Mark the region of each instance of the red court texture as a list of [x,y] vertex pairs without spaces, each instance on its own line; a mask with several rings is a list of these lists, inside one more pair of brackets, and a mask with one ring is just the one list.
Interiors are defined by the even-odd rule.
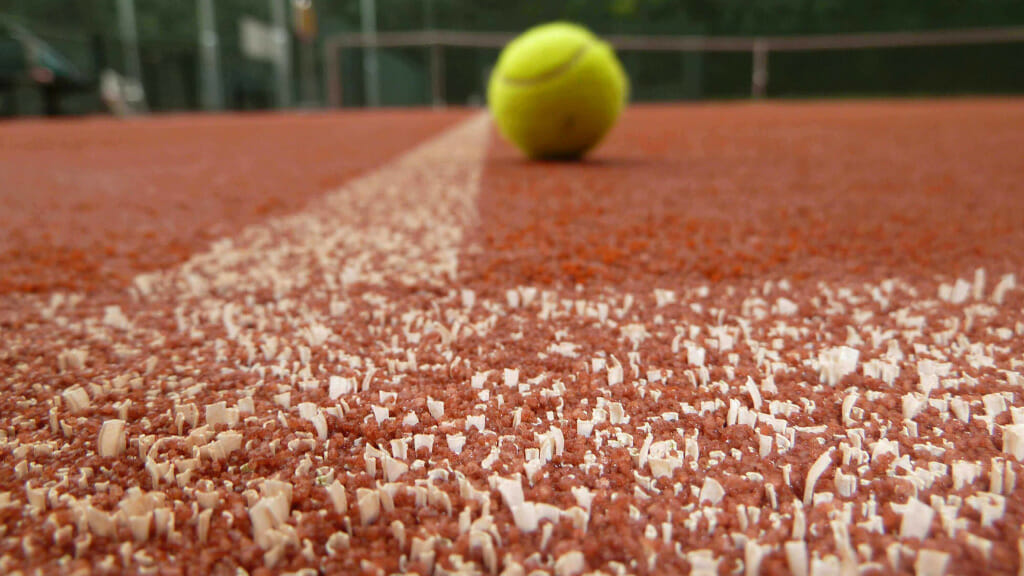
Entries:
[[584,163],[530,163],[499,139],[477,110],[18,122],[0,125],[0,420],[0,573],[281,573],[558,574],[1008,574],[1020,571],[1024,546],[1024,183],[1024,101],[1008,99],[740,103],[631,107],[601,148]]
[[307,201],[376,166],[466,116],[464,112],[382,112],[369,114],[284,116],[172,117],[123,122],[118,120],[18,121],[0,127],[0,261],[4,268],[0,292],[90,289],[126,283],[134,273],[176,264],[217,238],[232,235],[248,224],[303,207]]

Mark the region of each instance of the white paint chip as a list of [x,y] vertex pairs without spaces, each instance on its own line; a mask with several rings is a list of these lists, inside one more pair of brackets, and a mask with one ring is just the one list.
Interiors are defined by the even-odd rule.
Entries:
[[931,525],[935,515],[935,510],[931,507],[921,502],[913,497],[903,509],[903,515],[900,527],[900,534],[901,538],[916,538],[922,540],[926,538],[930,530]]
[[707,502],[713,505],[716,505],[720,503],[725,495],[725,490],[718,481],[710,477],[707,477],[702,485],[698,499],[699,503]]
[[102,425],[98,434],[97,445],[97,452],[100,457],[119,457],[126,451],[126,421],[118,419],[106,420]]

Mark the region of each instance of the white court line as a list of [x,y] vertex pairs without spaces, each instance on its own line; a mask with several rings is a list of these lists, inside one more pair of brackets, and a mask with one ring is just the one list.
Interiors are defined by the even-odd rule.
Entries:
[[454,277],[464,229],[476,220],[475,203],[487,147],[490,120],[481,113],[421,145],[298,212],[250,227],[235,237],[221,240],[175,269],[143,274],[135,278],[134,287],[145,296],[161,287],[200,294],[214,288],[221,295],[270,287],[279,295],[309,286],[311,269],[326,273],[328,286],[357,282],[379,284],[387,281],[410,285],[434,284]]

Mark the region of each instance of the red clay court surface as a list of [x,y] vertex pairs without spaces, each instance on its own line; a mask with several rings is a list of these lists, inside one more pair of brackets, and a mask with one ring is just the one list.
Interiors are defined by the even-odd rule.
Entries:
[[459,112],[430,113],[384,112],[363,115],[303,116],[171,117],[128,123],[105,119],[57,122],[25,121],[4,126],[0,147],[0,202],[4,208],[0,218],[0,256],[5,272],[0,292],[84,290],[127,282],[135,272],[174,265],[216,239],[236,233],[245,225],[298,209],[310,199],[379,164],[466,116]]
[[62,122],[19,122],[0,126],[0,387],[0,571],[7,573],[257,573],[584,574],[977,574],[1018,573],[1024,551],[1024,295],[1018,283],[1024,273],[1024,101],[949,100],[633,107],[591,161],[579,164],[525,162],[472,111]]

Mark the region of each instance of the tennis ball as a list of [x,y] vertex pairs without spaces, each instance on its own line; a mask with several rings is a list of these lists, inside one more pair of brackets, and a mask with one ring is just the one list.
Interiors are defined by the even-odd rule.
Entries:
[[585,28],[571,23],[555,22],[531,28],[509,43],[502,51],[490,78],[488,88],[488,105],[500,132],[531,159],[574,159],[580,157],[597,145],[614,124],[627,100],[629,88],[628,79],[612,48]]

